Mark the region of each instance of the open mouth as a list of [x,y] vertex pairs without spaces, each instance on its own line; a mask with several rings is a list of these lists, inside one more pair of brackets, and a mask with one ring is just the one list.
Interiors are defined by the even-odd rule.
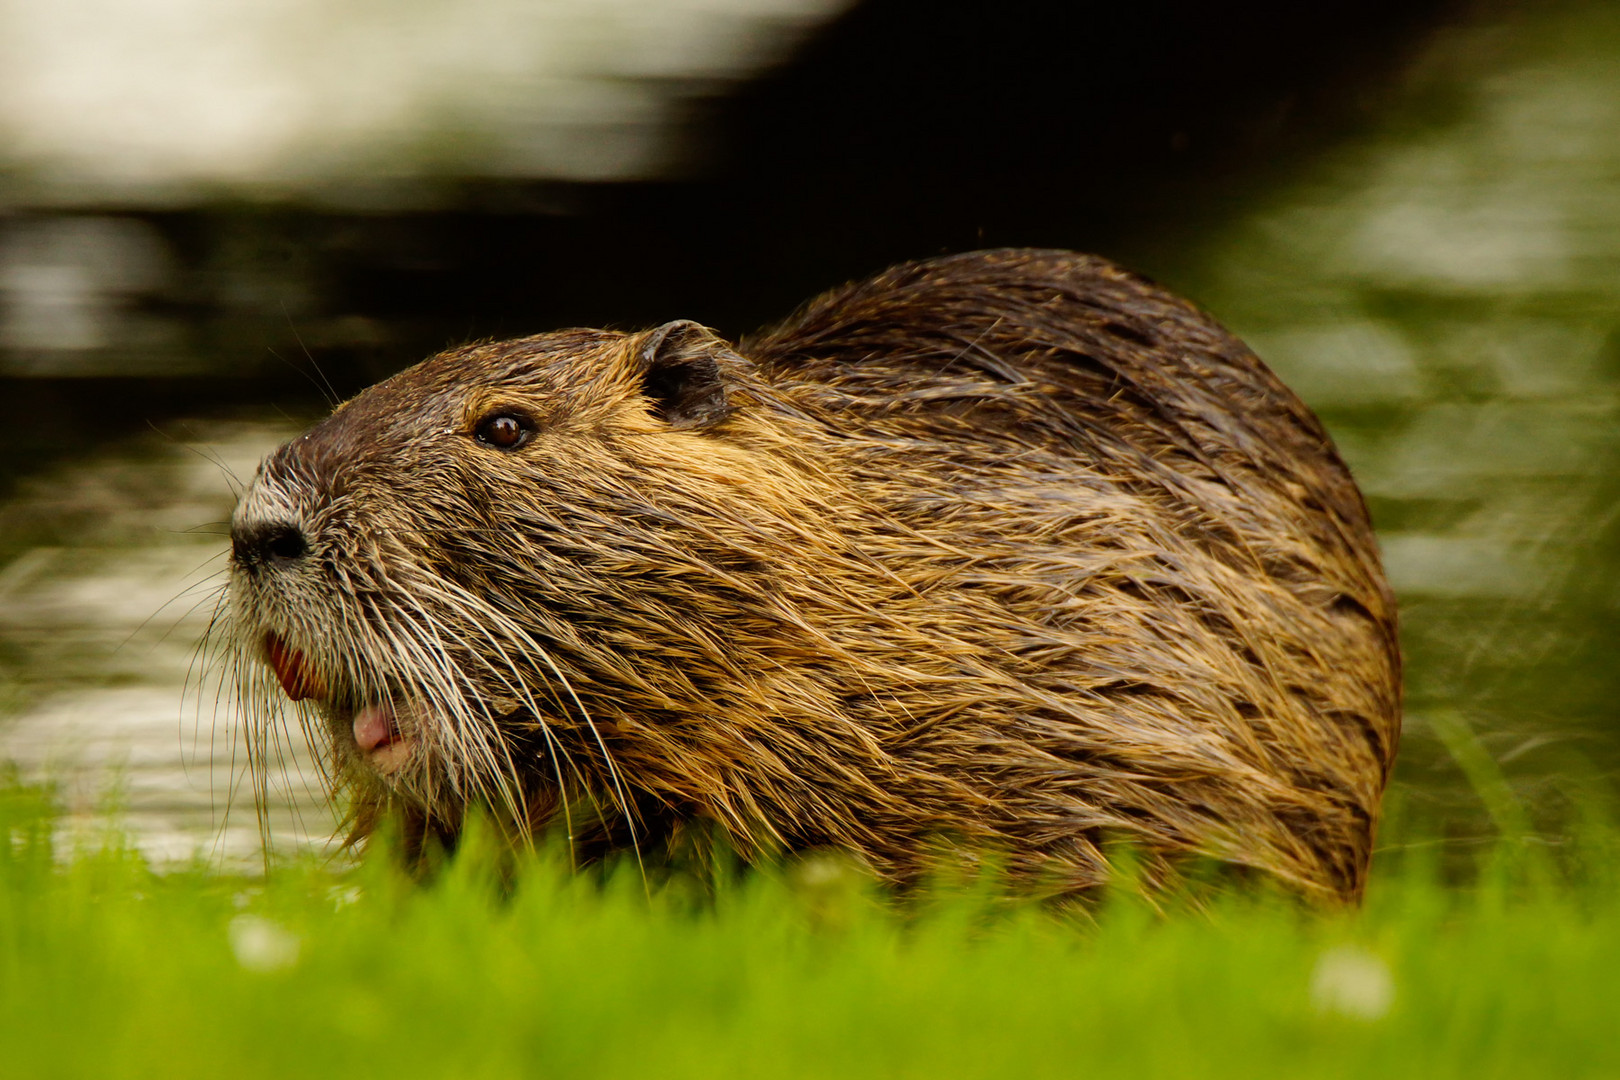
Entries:
[[313,699],[329,706],[328,711],[336,715],[352,711],[352,734],[362,757],[374,768],[385,775],[397,772],[411,756],[414,741],[402,733],[393,707],[387,703],[369,702],[352,709],[342,709],[333,702],[328,687],[310,668],[301,652],[288,644],[273,631],[264,636],[265,657],[287,695],[294,701]]

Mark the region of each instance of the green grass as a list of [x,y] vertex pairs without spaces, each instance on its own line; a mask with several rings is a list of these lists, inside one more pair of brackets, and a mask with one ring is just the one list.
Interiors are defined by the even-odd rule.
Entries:
[[1083,917],[997,903],[968,889],[897,912],[831,861],[718,878],[707,900],[687,877],[648,890],[632,872],[589,881],[540,858],[522,868],[511,890],[494,888],[489,859],[460,857],[429,886],[405,884],[381,857],[341,875],[312,866],[285,868],[263,879],[193,872],[156,875],[117,846],[64,858],[51,850],[52,816],[41,792],[0,787],[0,1069],[5,1077],[585,1076],[1462,1077],[1620,1076],[1620,910],[1613,829],[1591,829],[1581,848],[1528,875],[1500,856],[1468,887],[1440,884],[1418,848],[1381,872],[1363,911],[1315,914],[1275,896],[1230,894],[1205,910],[1157,914],[1125,892]]

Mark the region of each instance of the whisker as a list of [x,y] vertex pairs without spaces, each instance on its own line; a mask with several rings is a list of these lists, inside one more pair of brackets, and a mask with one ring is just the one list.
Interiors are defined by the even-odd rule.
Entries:
[[[644,884],[647,880],[644,859],[636,833],[637,814],[630,800],[617,765],[589,711],[549,651],[542,646],[522,627],[508,617],[486,605],[480,605],[481,612],[491,618],[500,629],[509,634],[534,657],[538,657],[562,686],[571,699],[596,742],[609,776],[614,797],[629,829],[630,840]],[[454,585],[445,587],[453,594],[474,600]],[[505,652],[492,638],[491,642],[505,659]],[[537,708],[534,715],[539,719]]]

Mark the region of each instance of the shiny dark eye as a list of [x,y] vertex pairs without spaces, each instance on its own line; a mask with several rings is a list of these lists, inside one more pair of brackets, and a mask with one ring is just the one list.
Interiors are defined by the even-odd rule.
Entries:
[[526,417],[510,413],[498,413],[485,418],[479,422],[475,432],[476,438],[485,444],[504,450],[513,450],[523,445],[533,433],[533,426]]

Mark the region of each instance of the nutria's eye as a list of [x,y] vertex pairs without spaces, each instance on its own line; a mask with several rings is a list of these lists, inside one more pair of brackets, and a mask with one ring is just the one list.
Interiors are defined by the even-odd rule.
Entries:
[[511,413],[499,413],[480,420],[475,432],[477,439],[485,444],[504,450],[513,450],[523,445],[533,433],[533,424],[525,417]]

